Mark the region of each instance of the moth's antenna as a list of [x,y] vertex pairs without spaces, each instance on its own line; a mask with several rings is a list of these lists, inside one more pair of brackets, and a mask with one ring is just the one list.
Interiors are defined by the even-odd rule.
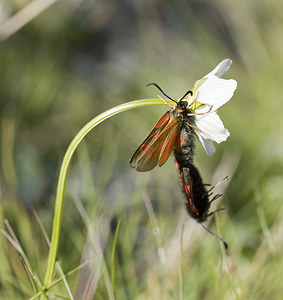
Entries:
[[151,83],[149,83],[146,85],[147,87],[151,85],[155,86],[156,88],[160,90],[161,93],[169,99],[175,102],[175,103],[179,103],[177,101],[173,99],[164,92],[159,85],[153,82]]
[[228,248],[228,244],[221,238],[211,231],[201,223],[200,223],[203,228],[209,233],[215,237],[220,241],[222,242],[225,248],[226,251]]
[[193,92],[190,90],[186,92],[185,95],[179,100],[183,100],[188,94],[192,94],[190,95],[193,96]]

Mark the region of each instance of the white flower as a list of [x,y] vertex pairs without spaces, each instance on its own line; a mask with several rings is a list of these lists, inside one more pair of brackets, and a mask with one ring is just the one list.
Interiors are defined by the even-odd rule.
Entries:
[[194,110],[195,118],[195,124],[197,128],[195,132],[200,142],[203,146],[208,155],[212,155],[215,151],[215,148],[212,142],[213,141],[220,143],[226,140],[230,134],[228,130],[224,126],[219,116],[217,115],[216,110],[228,101],[230,100],[237,86],[237,82],[232,79],[227,80],[221,78],[230,67],[232,63],[232,59],[225,59],[215,67],[216,68],[201,79],[196,82],[193,89],[193,96],[188,97],[189,107]]

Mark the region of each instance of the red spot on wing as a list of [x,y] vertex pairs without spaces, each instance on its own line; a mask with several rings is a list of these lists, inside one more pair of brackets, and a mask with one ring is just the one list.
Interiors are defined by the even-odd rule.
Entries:
[[156,131],[153,135],[152,137],[153,139],[157,137],[160,133],[159,131]]
[[162,146],[159,159],[159,166],[162,166],[167,160],[175,147],[175,142],[178,137],[179,133],[178,122],[179,121],[175,120],[171,122],[170,126],[171,128]]
[[187,196],[188,202],[189,205],[191,210],[192,210],[192,212],[198,216],[199,214],[199,213],[193,202],[192,197],[192,189],[191,184],[187,184],[189,185],[184,185],[184,188]]
[[143,153],[145,153],[148,149],[149,148],[148,145],[144,144],[146,145],[143,145],[140,147],[140,151]]
[[192,201],[192,198],[189,198],[189,202],[190,208],[193,212],[194,213],[197,215],[199,215],[199,213]]
[[167,123],[169,120],[169,118],[170,120],[169,115],[167,111],[159,120],[156,124],[155,127],[155,128],[159,128],[161,126],[165,124],[163,123]]
[[190,185],[186,185],[185,188],[187,193],[189,194],[191,191],[191,186]]

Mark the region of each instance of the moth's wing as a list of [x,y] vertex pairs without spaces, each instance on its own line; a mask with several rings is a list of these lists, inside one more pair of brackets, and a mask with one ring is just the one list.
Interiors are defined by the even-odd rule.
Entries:
[[193,184],[192,179],[189,172],[189,169],[185,167],[184,169],[183,167],[180,173],[181,180],[183,187],[185,193],[188,199],[192,199],[193,191],[192,192]]
[[141,145],[136,151],[130,161],[131,166],[135,168],[136,170],[141,172],[148,171],[154,168],[158,163],[160,154],[164,143],[168,135],[172,129],[177,129],[178,122],[176,119],[170,120],[168,112],[157,122],[156,125],[145,140]]
[[176,141],[180,139],[180,132],[178,126],[175,126],[175,127],[171,129],[166,138],[163,144],[160,154],[158,164],[159,162],[159,166],[161,166],[166,162],[173,150],[176,146]]
[[[130,163],[131,167],[136,168],[138,172],[139,171],[143,171],[143,167],[141,165],[142,158],[146,155],[146,153],[151,146],[160,135],[162,131],[170,121],[169,112],[166,112],[159,120],[155,125],[154,127],[145,139],[141,144],[136,150],[130,160]],[[154,166],[150,169],[154,168],[155,164]]]
[[147,149],[146,147],[146,151],[142,153],[139,157],[137,161],[135,161],[135,166],[136,170],[141,172],[148,171],[154,168],[158,163],[161,151],[164,143],[167,137],[171,130],[176,130],[176,126],[178,125],[177,120],[174,120],[169,122],[165,128],[154,138],[153,143],[152,141]]
[[166,112],[159,120],[151,131],[145,139],[141,144],[136,150],[130,160],[130,164],[133,168],[137,168],[138,164],[138,163],[141,158],[146,152],[162,131],[166,126],[170,120],[169,113],[170,112]]

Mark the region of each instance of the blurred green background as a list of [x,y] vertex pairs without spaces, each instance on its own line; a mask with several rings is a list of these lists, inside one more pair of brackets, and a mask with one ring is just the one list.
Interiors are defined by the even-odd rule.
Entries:
[[[109,274],[113,241],[118,218],[123,211],[116,252],[115,299],[183,299],[195,299],[283,299],[283,260],[282,256],[283,236],[283,174],[282,100],[283,54],[283,2],[278,0],[266,1],[198,0],[174,1],[127,0],[113,1],[92,0],[49,1],[5,0],[0,3],[0,119],[1,123],[0,204],[0,227],[10,234],[12,229],[40,281],[44,275],[48,251],[42,228],[51,233],[56,186],[61,162],[69,143],[82,126],[98,114],[121,103],[137,99],[156,98],[156,89],[144,87],[149,82],[155,81],[172,97],[178,99],[200,78],[209,72],[223,59],[229,57],[234,61],[225,78],[235,78],[239,84],[234,96],[218,113],[231,134],[227,142],[216,146],[216,154],[209,158],[197,142],[195,161],[206,183],[217,182],[229,174],[229,181],[218,188],[224,193],[218,204],[228,209],[211,218],[210,228],[224,238],[229,244],[228,254],[223,253],[221,244],[190,219],[184,208],[184,200],[172,158],[162,167],[141,175],[127,164],[133,152],[168,107],[154,106],[124,112],[106,121],[93,130],[80,146],[73,159],[69,171],[64,202],[62,229],[58,258],[64,273],[72,271],[86,261],[85,265],[67,277],[74,299],[111,299],[109,289]],[[27,299],[35,294],[18,253],[2,234],[0,240],[0,299]],[[67,297],[66,287],[61,282],[53,287],[50,299],[59,299],[59,295]],[[184,227],[182,266],[183,289],[179,284],[180,238],[183,223]],[[27,15],[31,19],[24,27],[22,22]]]

